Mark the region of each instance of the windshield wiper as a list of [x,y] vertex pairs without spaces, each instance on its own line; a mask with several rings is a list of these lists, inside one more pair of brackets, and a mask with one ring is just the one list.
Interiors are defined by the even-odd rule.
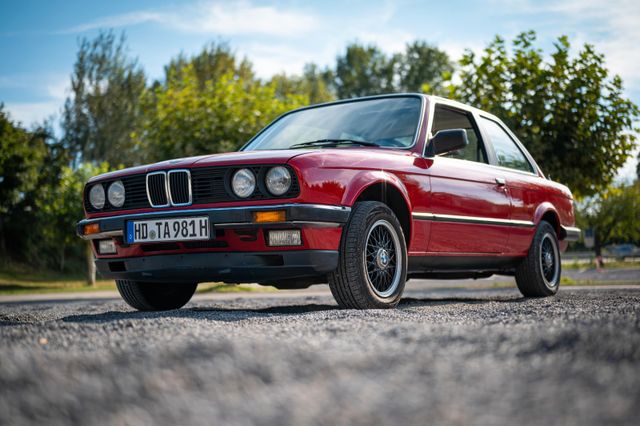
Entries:
[[365,146],[378,147],[378,145],[374,143],[366,141],[362,141],[351,139],[319,139],[317,140],[304,142],[295,144],[290,146],[289,149],[293,149],[307,147],[329,147],[343,145],[356,145]]

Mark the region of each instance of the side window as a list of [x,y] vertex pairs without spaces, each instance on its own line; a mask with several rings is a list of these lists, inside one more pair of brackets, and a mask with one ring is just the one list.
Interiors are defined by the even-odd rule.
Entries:
[[495,121],[482,117],[482,125],[487,133],[496,155],[499,166],[505,167],[528,172],[534,172],[533,168],[523,153],[506,131]]
[[474,125],[470,114],[443,106],[437,105],[436,104],[432,129],[433,136],[440,130],[459,129],[463,129],[467,132],[468,143],[467,147],[463,149],[444,154],[445,157],[453,158],[483,163],[487,163],[487,157],[480,137]]

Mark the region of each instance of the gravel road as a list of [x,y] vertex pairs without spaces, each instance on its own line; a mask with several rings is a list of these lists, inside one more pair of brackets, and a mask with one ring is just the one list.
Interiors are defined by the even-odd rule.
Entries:
[[640,287],[608,289],[567,288],[550,299],[523,299],[515,289],[409,290],[398,309],[391,311],[338,310],[328,293],[198,296],[183,310],[160,313],[135,313],[118,300],[104,299],[61,302],[0,303],[0,424],[239,424],[363,424],[416,424],[595,425],[636,424],[640,415]]

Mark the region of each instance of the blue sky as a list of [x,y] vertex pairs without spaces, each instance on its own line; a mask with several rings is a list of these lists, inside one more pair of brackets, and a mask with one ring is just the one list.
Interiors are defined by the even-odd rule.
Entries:
[[376,43],[387,52],[400,51],[406,42],[419,38],[436,44],[457,59],[466,48],[480,50],[497,34],[509,39],[521,31],[532,29],[538,32],[541,46],[548,51],[558,35],[567,34],[576,47],[586,42],[595,45],[597,50],[605,54],[609,68],[624,78],[628,97],[640,104],[640,24],[640,0],[570,0],[566,1],[520,0],[417,1],[413,0],[379,1],[374,0],[276,1],[245,0],[237,1],[198,0],[194,1],[134,0],[35,1],[22,0],[0,2],[0,99],[14,118],[27,125],[59,112],[65,99],[79,38],[94,36],[102,27],[126,31],[132,57],[137,57],[151,78],[161,78],[164,65],[179,52],[196,53],[209,41],[226,41],[238,54],[251,59],[258,75],[265,78],[279,71],[298,73],[307,61],[330,65],[348,42]]

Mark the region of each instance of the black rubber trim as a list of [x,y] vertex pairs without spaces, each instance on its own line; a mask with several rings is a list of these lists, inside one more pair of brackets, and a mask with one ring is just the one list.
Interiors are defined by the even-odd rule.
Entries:
[[573,227],[569,227],[561,226],[560,238],[558,239],[570,242],[578,241],[580,238],[581,234],[581,230],[577,228]]
[[138,214],[128,214],[102,218],[84,219],[77,223],[77,234],[81,236],[85,225],[91,223],[99,223],[100,232],[124,231],[126,227],[126,222],[132,220],[144,220],[158,218],[187,217],[208,215],[211,225],[234,223],[241,223],[252,224],[254,212],[268,210],[285,210],[286,221],[333,223],[343,224],[347,222],[351,209],[347,207],[329,208],[311,204],[288,204],[286,205],[266,205],[228,208],[192,209],[178,210],[167,210]]
[[409,274],[413,275],[422,273],[441,272],[472,272],[474,273],[492,271],[494,272],[513,269],[524,257],[518,257],[491,255],[485,256],[464,255],[452,256],[430,256],[409,256],[408,264],[409,270]]
[[338,263],[338,250],[297,250],[294,251],[244,252],[217,252],[162,255],[112,259],[96,259],[97,270],[106,278],[153,282],[200,282],[217,281],[229,283],[254,282],[262,283],[288,279],[320,277],[334,270]]

